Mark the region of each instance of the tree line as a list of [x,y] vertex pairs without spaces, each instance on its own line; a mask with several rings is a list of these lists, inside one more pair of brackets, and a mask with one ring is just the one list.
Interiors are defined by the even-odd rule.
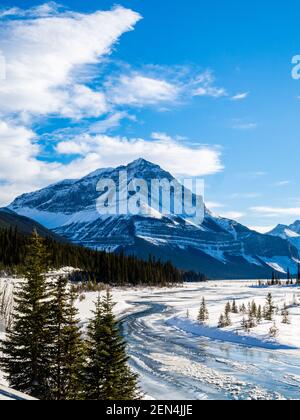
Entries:
[[[187,272],[177,269],[169,262],[162,262],[149,256],[148,261],[140,260],[134,256],[127,256],[124,254],[108,253],[89,249],[68,243],[59,242],[50,238],[45,238],[45,245],[47,250],[50,268],[60,268],[64,266],[74,267],[81,270],[74,275],[73,281],[93,281],[117,286],[146,284],[147,285],[158,285],[165,286],[169,284],[177,284],[186,281],[206,281],[205,275],[193,272]],[[0,229],[0,270],[9,270],[17,273],[21,271],[26,256],[28,244],[31,238],[21,233],[16,229],[11,228],[9,229]]]
[[27,246],[27,254],[23,267],[24,281],[20,281],[14,296],[14,307],[11,324],[7,331],[5,339],[0,343],[0,367],[4,372],[12,388],[42,400],[132,400],[141,398],[137,382],[137,376],[129,369],[125,343],[120,333],[120,326],[113,313],[112,297],[108,289],[104,297],[99,296],[94,309],[92,319],[89,321],[85,333],[81,329],[75,304],[77,296],[65,277],[60,277],[50,283],[45,275],[48,269],[48,254],[43,240],[35,233]]

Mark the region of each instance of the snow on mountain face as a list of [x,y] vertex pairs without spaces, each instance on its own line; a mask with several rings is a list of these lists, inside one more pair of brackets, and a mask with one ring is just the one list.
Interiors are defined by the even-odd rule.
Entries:
[[[280,267],[279,271],[284,271],[289,267],[291,271],[296,271],[296,261],[299,257],[297,250],[285,239],[259,234],[232,220],[215,217],[206,209],[203,224],[193,223],[182,216],[167,216],[149,206],[147,215],[100,215],[95,205],[100,194],[97,190],[98,181],[109,178],[113,180],[121,191],[128,185],[119,185],[119,175],[121,171],[127,171],[129,182],[134,179],[143,179],[149,184],[152,179],[175,181],[173,176],[158,166],[144,160],[140,159],[126,166],[98,170],[78,180],[68,180],[55,184],[36,192],[20,196],[8,207],[19,214],[32,218],[70,241],[92,248],[114,252],[122,249],[127,253],[133,253],[142,258],[147,258],[151,254],[164,260],[170,260],[180,268],[201,271],[213,278],[245,278],[269,276],[273,267]],[[144,197],[145,201],[141,206],[148,207],[148,197]]]
[[289,226],[285,225],[279,225],[269,232],[269,235],[276,236],[274,237],[279,237],[288,241],[294,246],[298,249],[298,250],[300,254],[300,221],[295,222]]

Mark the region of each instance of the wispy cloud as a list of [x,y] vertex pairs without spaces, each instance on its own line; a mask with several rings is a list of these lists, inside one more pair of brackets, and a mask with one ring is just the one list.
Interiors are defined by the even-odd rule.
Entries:
[[249,130],[253,130],[257,128],[258,124],[254,122],[245,122],[239,119],[234,119],[232,123],[232,128],[236,130],[245,130],[245,131]]
[[228,94],[225,88],[221,87],[217,87],[215,84],[215,78],[213,72],[209,70],[207,70],[196,78],[193,82],[192,85],[194,86],[194,90],[192,92],[193,96],[203,96],[215,98],[219,98],[228,96]]
[[107,95],[112,103],[119,105],[132,105],[137,106],[154,105],[159,103],[170,102],[177,100],[180,90],[176,85],[163,79],[147,77],[138,73],[134,73],[130,75],[123,75],[116,81],[108,85],[107,90]]
[[250,210],[255,213],[259,215],[263,215],[267,217],[290,216],[294,216],[299,217],[300,215],[300,207],[292,207],[286,208],[276,207],[262,206],[258,206],[256,207],[251,207]]
[[274,186],[277,187],[283,187],[287,186],[291,184],[291,181],[289,180],[283,180],[285,181],[280,181],[275,183]]
[[210,210],[215,210],[226,207],[224,204],[217,202],[212,201],[208,201],[205,203],[207,208]]
[[[186,102],[194,97],[230,98],[228,91],[218,83],[212,70],[192,69],[188,66],[165,68],[156,66],[134,69],[128,66],[118,73],[99,76],[103,65],[124,33],[131,31],[142,18],[140,14],[126,8],[117,6],[110,10],[90,13],[79,13],[63,7],[53,1],[27,9],[15,8],[0,10],[0,47],[6,59],[7,77],[4,83],[0,80],[0,134],[1,138],[0,181],[5,181],[6,187],[1,187],[0,200],[11,198],[17,193],[31,190],[66,177],[80,176],[102,166],[112,166],[126,163],[141,156],[158,163],[175,174],[187,174],[200,176],[212,174],[222,171],[221,152],[218,147],[203,145],[195,146],[182,139],[163,133],[153,133],[151,139],[113,137],[105,134],[118,127],[125,120],[135,120],[134,108],[150,106],[160,110]],[[32,127],[48,118],[63,120],[71,127],[81,127],[70,138],[70,130],[63,141],[57,136],[55,154],[51,155],[51,162],[42,160],[43,145]],[[65,154],[69,155],[65,164]]]
[[69,165],[69,169],[81,173],[93,162],[92,167],[95,169],[100,167],[115,166],[121,163],[126,164],[133,160],[141,157],[159,164],[176,175],[202,176],[217,173],[223,170],[220,151],[217,147],[199,146],[192,147],[185,145],[169,136],[156,133],[156,135],[152,136],[152,140],[139,139],[132,139],[121,137],[111,137],[103,135],[93,136],[87,134],[71,140],[61,142],[57,146],[57,152],[61,154],[74,155],[80,155],[73,164]]
[[250,92],[245,92],[243,93],[239,93],[231,97],[231,100],[234,101],[240,101],[245,99],[249,96]]
[[46,3],[27,9],[28,10],[17,7],[5,8],[0,9],[0,18],[13,17],[28,17],[32,18],[39,17],[47,17],[51,16],[56,15],[58,11],[65,9],[63,6],[53,1],[49,1],[51,2]]
[[220,213],[220,216],[229,219],[238,220],[244,217],[245,215],[245,213],[237,211],[225,211]]
[[261,193],[257,193],[253,192],[254,193],[234,193],[229,196],[229,198],[235,199],[239,198],[248,199],[258,198],[262,196],[262,194]]
[[97,134],[101,134],[106,133],[113,129],[118,128],[123,120],[127,120],[136,121],[136,117],[134,115],[130,115],[128,112],[124,111],[116,111],[111,114],[106,118],[102,120],[100,120],[90,125],[88,129],[90,133]]
[[11,20],[6,20],[0,24],[0,47],[6,60],[6,69],[7,77],[0,87],[0,107],[2,116],[10,113],[22,115],[33,116],[57,115],[70,118],[95,117],[100,116],[108,111],[108,104],[104,93],[82,83],[78,69],[91,65],[99,64],[103,58],[108,55],[122,34],[133,29],[134,25],[141,19],[140,15],[128,9],[117,7],[110,11],[86,14],[58,11],[53,4],[47,4],[38,8],[28,9],[26,18],[18,18]]

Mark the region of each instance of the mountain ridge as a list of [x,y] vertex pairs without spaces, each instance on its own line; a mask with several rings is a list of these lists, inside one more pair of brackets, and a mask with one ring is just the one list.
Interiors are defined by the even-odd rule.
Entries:
[[96,203],[99,196],[97,189],[98,182],[109,177],[114,180],[120,191],[128,185],[118,185],[120,171],[127,171],[128,183],[135,178],[142,178],[149,184],[151,179],[175,181],[173,176],[159,166],[143,159],[138,159],[127,165],[122,165],[116,168],[99,169],[77,180],[65,180],[38,191],[17,197],[9,208],[17,213],[34,219],[54,232],[70,241],[90,248],[136,255],[145,259],[151,254],[165,261],[170,260],[179,268],[188,269],[204,272],[211,278],[247,278],[271,276],[273,270],[283,273],[288,269],[292,272],[296,272],[297,263],[300,259],[298,250],[292,243],[283,238],[260,234],[233,220],[214,216],[205,206],[203,224],[194,224],[182,216],[166,215],[152,209],[148,215],[101,215],[97,212]]
[[43,237],[47,237],[53,239],[60,242],[64,242],[64,239],[60,237],[53,232],[49,230],[39,223],[27,217],[18,214],[6,208],[0,208],[0,229],[11,229],[17,228],[18,232],[22,233],[26,235],[30,235],[35,229],[39,235]]

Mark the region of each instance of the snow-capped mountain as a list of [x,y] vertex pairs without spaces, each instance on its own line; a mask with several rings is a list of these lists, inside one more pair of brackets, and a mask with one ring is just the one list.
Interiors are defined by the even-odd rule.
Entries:
[[[123,251],[128,254],[134,254],[142,258],[148,258],[150,254],[162,259],[171,261],[180,268],[204,272],[212,278],[248,278],[270,276],[272,270],[283,272],[288,268],[294,273],[299,259],[299,254],[296,248],[286,239],[259,234],[232,220],[217,217],[205,208],[205,216],[202,224],[193,223],[184,216],[167,216],[150,207],[147,215],[100,215],[95,205],[100,194],[97,190],[97,185],[100,180],[113,179],[120,191],[126,186],[118,184],[120,171],[127,171],[128,183],[134,179],[142,179],[148,183],[153,179],[175,181],[175,177],[154,164],[140,159],[124,167],[100,169],[78,180],[65,180],[36,192],[19,196],[8,208],[19,214],[33,219],[62,236],[73,242],[88,247],[114,252]],[[146,197],[143,205],[148,205]]]
[[282,238],[287,240],[288,241],[298,249],[298,250],[300,254],[300,222],[299,220],[288,226],[280,224],[268,233],[270,235]]

